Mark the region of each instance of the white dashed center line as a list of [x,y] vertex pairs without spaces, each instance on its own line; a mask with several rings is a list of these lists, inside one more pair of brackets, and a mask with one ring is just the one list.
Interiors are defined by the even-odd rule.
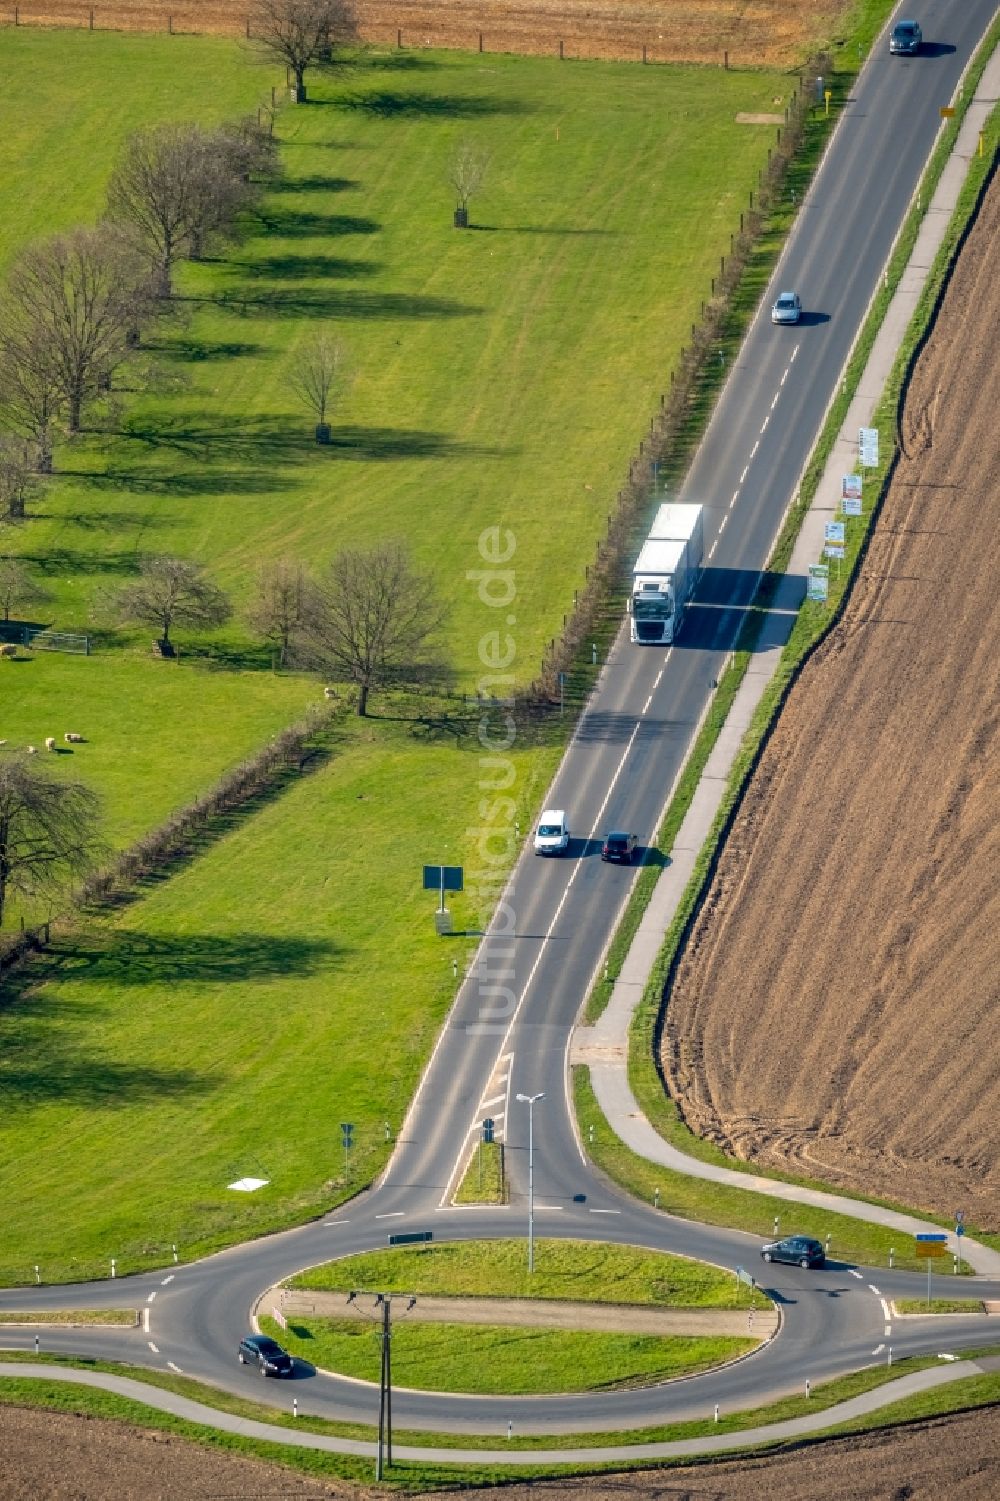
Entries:
[[786,367],[781,378],[779,385],[783,387],[787,378],[789,373],[790,367]]
[[380,1220],[397,1217],[404,1217],[405,1212],[401,1211],[379,1214],[374,1217],[376,1220]]
[[878,1288],[871,1284],[868,1284],[868,1287],[871,1292],[877,1296],[881,1296],[880,1291]]
[[157,1295],[156,1289],[149,1294],[147,1299],[147,1303],[151,1303]]
[[594,1214],[619,1215],[621,1211],[612,1209],[598,1208],[591,1208],[589,1212]]
[[850,1274],[859,1280],[863,1280],[863,1275],[861,1272],[854,1269],[850,1269]]
[[799,351],[800,345],[796,344],[793,350],[790,360],[790,364],[793,363]]
[[771,408],[772,413],[778,402],[780,393],[780,388],[778,393],[777,391],[772,399]]
[[651,692],[647,698],[641,712],[644,716],[649,708],[653,698],[653,692]]
[[171,1361],[167,1362],[168,1367],[176,1373],[181,1374],[183,1373],[180,1367]]
[[748,471],[750,465],[746,465],[743,470],[740,477],[740,484],[742,485],[745,481]]
[[873,1356],[877,1356],[883,1351],[885,1347],[884,1343],[880,1343],[872,1352]]
[[766,430],[769,423],[770,417],[769,413],[765,418],[761,427],[760,432],[762,436]]
[[754,458],[759,448],[759,439],[755,441],[755,442],[751,451],[751,459]]
[[158,1354],[159,1350],[153,1341],[148,1341],[148,1347],[153,1353]]
[[161,1286],[165,1286],[169,1284],[174,1278],[175,1274],[170,1274],[161,1281]]

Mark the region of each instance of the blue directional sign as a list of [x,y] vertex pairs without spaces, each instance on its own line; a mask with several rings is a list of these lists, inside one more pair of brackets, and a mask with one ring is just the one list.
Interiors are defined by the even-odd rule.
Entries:
[[916,1233],[915,1239],[919,1242],[947,1242],[947,1233],[931,1233]]
[[965,1228],[963,1223],[959,1222],[956,1226],[955,1231],[956,1236],[960,1237],[965,1234]]

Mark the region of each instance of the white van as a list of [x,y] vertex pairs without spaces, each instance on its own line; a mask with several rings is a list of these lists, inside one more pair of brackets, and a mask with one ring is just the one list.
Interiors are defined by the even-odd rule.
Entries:
[[562,810],[546,810],[542,814],[534,836],[533,846],[535,854],[560,854],[568,848],[570,835],[565,814]]

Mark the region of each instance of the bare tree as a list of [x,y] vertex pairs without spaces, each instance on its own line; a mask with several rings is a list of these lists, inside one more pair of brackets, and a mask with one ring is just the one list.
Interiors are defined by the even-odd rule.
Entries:
[[296,356],[296,362],[289,379],[293,390],[314,413],[316,418],[316,441],[322,443],[329,443],[330,429],[326,419],[335,398],[345,391],[349,381],[345,349],[341,342],[321,333],[300,348]]
[[99,800],[91,790],[78,783],[51,779],[37,764],[21,758],[0,758],[0,921],[1,925],[8,895],[12,890],[28,898],[57,893],[73,878],[86,872],[103,850],[98,834]]
[[306,102],[305,71],[316,62],[330,63],[332,47],[357,39],[357,31],[353,7],[349,0],[256,0],[250,15],[248,33],[257,52],[284,64],[294,77],[293,98],[296,103]]
[[352,682],[357,690],[357,715],[365,716],[371,692],[384,683],[417,674],[428,665],[427,650],[439,631],[445,615],[432,578],[415,567],[405,547],[391,542],[367,551],[345,549],[337,555],[309,594],[302,650],[303,661]]
[[261,566],[257,579],[257,595],[245,614],[250,627],[278,648],[280,666],[285,666],[292,640],[300,635],[305,625],[310,587],[309,578],[303,565],[293,560],[280,560]]
[[139,579],[116,591],[111,600],[114,611],[122,621],[154,624],[161,629],[159,648],[164,656],[174,655],[169,633],[175,624],[207,629],[226,623],[232,613],[229,600],[220,588],[204,575],[201,565],[185,560],[164,556],[148,556],[141,561]]
[[490,163],[490,154],[468,140],[458,142],[449,161],[447,179],[454,190],[458,200],[454,217],[455,227],[468,227],[468,206],[472,197],[478,193],[486,178]]
[[6,327],[0,326],[0,413],[20,437],[29,442],[38,473],[51,473],[53,465],[54,429],[63,411],[65,403],[55,352],[47,341],[34,338],[30,328],[19,323],[16,317],[4,320]]
[[27,567],[19,558],[0,557],[0,609],[3,613],[3,621],[9,621],[11,610],[15,604],[43,603],[52,598],[49,592],[36,581]]
[[0,523],[18,521],[24,518],[27,498],[34,479],[34,456],[31,443],[22,438],[0,435]]
[[27,249],[16,262],[9,276],[6,318],[18,350],[29,349],[31,365],[53,379],[65,406],[69,432],[79,431],[84,403],[127,355],[130,329],[135,326],[146,298],[148,280],[139,257],[109,230],[79,229]]
[[158,296],[170,297],[174,267],[182,258],[200,255],[212,237],[224,238],[231,234],[239,214],[253,203],[260,190],[255,177],[265,159],[264,149],[240,124],[209,133],[197,126],[165,125],[137,131],[128,140],[109,183],[107,202],[108,217],[121,227],[150,263]]

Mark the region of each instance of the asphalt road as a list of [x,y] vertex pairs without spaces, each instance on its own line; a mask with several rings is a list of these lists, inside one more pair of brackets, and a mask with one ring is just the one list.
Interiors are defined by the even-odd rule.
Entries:
[[[225,1388],[290,1403],[291,1392],[236,1366],[235,1348],[261,1290],[304,1266],[384,1243],[392,1230],[431,1229],[437,1239],[516,1233],[524,1228],[528,1113],[515,1094],[545,1094],[535,1109],[536,1233],[627,1241],[753,1270],[782,1308],[782,1332],[760,1354],[718,1372],[647,1391],[544,1398],[452,1398],[397,1391],[394,1422],[409,1428],[504,1433],[510,1417],[520,1433],[615,1429],[709,1414],[715,1401],[732,1410],[883,1358],[890,1342],[894,1356],[995,1342],[991,1323],[890,1321],[882,1299],[922,1291],[922,1277],[832,1265],[820,1273],[762,1267],[758,1240],[677,1220],[628,1201],[589,1169],[576,1137],[567,1090],[567,1050],[573,1025],[634,879],[632,871],[600,863],[598,839],[611,826],[651,836],[788,505],[940,124],[939,113],[994,11],[994,0],[925,0],[917,9],[928,45],[919,59],[889,58],[884,41],[864,69],[680,495],[706,505],[706,572],[674,648],[633,647],[621,633],[547,800],[567,810],[575,838],[568,857],[546,861],[525,853],[514,870],[500,924],[493,926],[443,1031],[382,1184],[327,1220],[153,1276],[90,1285],[0,1292],[0,1307],[140,1306],[149,1327],[126,1331],[44,1330],[42,1348],[172,1367]],[[512,1208],[456,1210],[447,1206],[450,1192],[478,1122],[488,1113],[507,1137]],[[293,1388],[302,1412],[373,1422],[377,1395],[363,1384],[315,1377],[302,1366]],[[771,299],[783,287],[799,291],[807,314],[798,328],[773,328],[767,315]],[[34,1332],[4,1330],[2,1345],[33,1349]],[[1000,1286],[976,1282],[978,1296],[1000,1296]]]

